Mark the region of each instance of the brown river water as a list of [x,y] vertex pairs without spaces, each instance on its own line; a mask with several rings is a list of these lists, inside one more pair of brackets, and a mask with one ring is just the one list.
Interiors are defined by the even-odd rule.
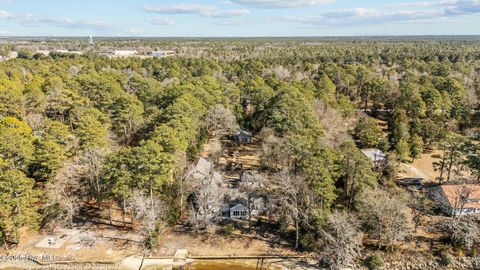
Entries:
[[[247,263],[236,261],[202,261],[198,262],[187,264],[184,270],[254,270],[258,269],[255,264],[251,263]],[[151,266],[141,269],[148,270],[163,270],[167,268]],[[264,265],[262,269],[271,270],[275,270],[280,268],[273,267],[269,267]],[[23,270],[20,268],[12,268],[0,268],[2,270]]]
[[[186,265],[185,270],[254,270],[258,269],[255,264],[251,263],[244,263],[237,261],[202,261],[198,262],[191,263]],[[144,270],[163,270],[163,268],[150,267]],[[263,269],[270,270],[274,270],[278,268],[273,268],[263,265]]]

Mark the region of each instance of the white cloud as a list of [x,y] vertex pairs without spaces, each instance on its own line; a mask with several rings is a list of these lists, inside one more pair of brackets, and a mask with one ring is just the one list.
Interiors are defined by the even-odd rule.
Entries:
[[392,5],[390,6],[397,7],[401,7],[405,8],[414,7],[445,7],[445,15],[456,15],[463,14],[476,13],[480,12],[480,0],[442,0],[440,1],[433,1],[413,2],[401,3]]
[[249,25],[259,24],[262,23],[258,21],[244,20],[221,20],[223,21],[219,21],[215,22],[216,25],[223,26],[232,26]]
[[10,17],[10,13],[6,11],[0,10],[0,19],[2,19]]
[[393,7],[426,7],[439,6],[453,4],[457,2],[457,0],[444,0],[442,1],[429,1],[415,2],[397,3],[390,5]]
[[130,34],[143,34],[144,32],[144,30],[139,28],[129,28],[128,30],[127,28],[127,33]]
[[259,8],[292,8],[306,6],[311,6],[323,4],[335,3],[337,0],[230,0],[230,2]]
[[447,10],[446,8],[445,14],[450,16],[459,15],[471,14],[480,13],[480,0],[459,0],[453,5],[448,5]]
[[[480,0],[448,0],[446,1],[422,2],[402,3],[401,7],[408,7],[408,9],[399,9],[392,11],[388,11],[376,9],[358,8],[347,9],[327,12],[317,15],[307,16],[288,16],[279,19],[286,21],[298,22],[304,25],[313,26],[353,26],[370,25],[375,24],[408,22],[423,23],[440,23],[438,22],[451,23],[456,20],[446,19],[451,17],[456,16],[480,13]],[[418,9],[411,9],[416,6]],[[432,8],[423,8],[425,7],[434,7]]]
[[154,25],[173,25],[174,23],[171,19],[164,17],[158,17],[151,20],[150,19],[150,23]]
[[206,17],[217,17],[221,18],[228,17],[243,16],[249,14],[249,10],[245,9],[238,9],[222,10],[215,6],[208,5],[190,4],[175,4],[177,5],[159,6],[144,6],[142,9],[143,11],[148,12],[162,14],[197,14]]
[[350,26],[365,25],[394,22],[401,22],[434,18],[439,16],[443,13],[435,11],[407,11],[387,12],[373,9],[355,8],[357,9],[352,9],[328,12],[317,16],[286,17],[283,20],[297,22],[308,25],[323,26]]
[[102,29],[108,29],[113,27],[105,22],[94,20],[77,20],[69,18],[49,17],[38,16],[31,14],[23,14],[16,17],[17,21],[21,23],[22,25],[27,26],[37,26],[45,24],[68,28],[81,28]]
[[250,13],[250,11],[245,9],[233,9],[229,10],[226,10],[213,12],[213,13],[208,15],[208,16],[220,18],[229,17],[244,16]]

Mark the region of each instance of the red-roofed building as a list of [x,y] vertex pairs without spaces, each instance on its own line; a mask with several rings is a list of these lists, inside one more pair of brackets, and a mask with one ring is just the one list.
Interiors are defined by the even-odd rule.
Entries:
[[463,184],[461,185],[444,185],[434,188],[430,190],[430,197],[441,204],[442,207],[447,214],[454,216],[472,214],[480,213],[480,185],[476,184]]

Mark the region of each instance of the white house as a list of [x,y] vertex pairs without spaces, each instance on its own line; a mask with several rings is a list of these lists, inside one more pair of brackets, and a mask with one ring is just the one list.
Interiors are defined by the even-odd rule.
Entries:
[[236,205],[230,208],[230,218],[247,218],[248,216],[248,208],[242,204],[236,204]]
[[386,154],[380,150],[378,149],[372,148],[368,148],[370,149],[363,149],[361,150],[365,156],[367,156],[371,161],[374,167],[377,167],[385,163],[386,161]]
[[444,212],[449,215],[456,216],[462,215],[475,214],[480,213],[480,185],[476,184],[469,184],[455,185],[444,185],[433,188],[429,190],[429,197],[439,203]]

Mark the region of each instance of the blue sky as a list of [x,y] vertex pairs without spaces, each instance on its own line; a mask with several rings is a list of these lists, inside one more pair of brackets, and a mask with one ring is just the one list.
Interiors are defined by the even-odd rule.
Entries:
[[409,1],[395,0],[385,1],[363,0],[182,0],[5,0],[0,0],[0,36],[84,36],[88,35],[101,36],[156,36],[160,37],[195,36],[348,36],[378,35],[471,35],[480,34],[480,0],[427,0]]

